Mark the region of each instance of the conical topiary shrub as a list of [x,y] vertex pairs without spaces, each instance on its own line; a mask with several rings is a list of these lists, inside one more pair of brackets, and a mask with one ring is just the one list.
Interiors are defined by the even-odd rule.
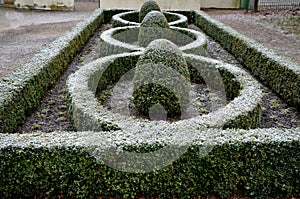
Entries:
[[157,11],[150,11],[145,17],[141,23],[139,30],[138,41],[140,46],[145,47],[152,41],[156,39],[168,39],[168,35],[170,34],[169,27],[167,20],[163,14],[161,12]]
[[134,79],[134,91],[132,100],[138,111],[144,115],[148,116],[150,108],[158,104],[163,106],[169,117],[174,117],[178,116],[188,107],[189,101],[190,77],[187,64],[182,53],[174,43],[164,39],[159,39],[151,42],[139,59],[136,68]]
[[152,0],[147,0],[142,6],[140,9],[139,14],[139,22],[141,22],[148,13],[152,11],[161,11],[161,10],[159,6],[156,1]]

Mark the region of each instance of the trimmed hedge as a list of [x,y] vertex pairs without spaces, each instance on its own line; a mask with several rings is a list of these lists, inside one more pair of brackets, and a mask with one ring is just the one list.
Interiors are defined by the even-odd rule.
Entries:
[[[141,52],[135,52],[133,53],[127,53],[105,57],[94,61],[86,65],[70,76],[67,82],[67,87],[70,98],[70,108],[72,111],[69,116],[73,119],[75,128],[79,131],[85,131],[89,130],[98,131],[106,131],[122,129],[123,130],[131,130],[132,128],[143,129],[159,128],[155,122],[148,121],[113,113],[106,108],[102,106],[95,96],[96,89],[103,90],[108,84],[112,85],[118,81],[125,73],[135,67]],[[235,98],[225,106],[205,115],[172,123],[164,122],[160,123],[160,128],[172,128],[176,131],[180,128],[187,129],[191,128],[195,129],[204,126],[222,128],[256,128],[260,126],[262,92],[259,86],[255,80],[245,72],[238,68],[215,60],[199,56],[185,54],[184,56],[189,66],[195,68],[190,70],[190,75],[196,69],[204,77],[206,82],[216,87],[216,90],[225,90]],[[223,82],[228,86],[222,88]]]
[[279,55],[255,41],[239,33],[233,29],[214,19],[202,11],[195,11],[195,24],[215,40],[220,43],[223,47],[237,58],[239,62],[246,66],[252,73],[256,77],[264,84],[273,90],[284,99],[287,103],[291,104],[299,109],[300,107],[300,65],[287,59],[284,57]]
[[154,11],[158,11],[160,12],[161,10],[159,6],[156,1],[152,0],[147,0],[141,7],[139,11],[139,22],[142,22],[144,18],[149,12]]
[[169,26],[167,21],[165,17],[161,12],[157,11],[150,11],[144,18],[140,25],[139,29],[138,40],[139,46],[146,47],[147,47],[150,42],[156,39],[167,39],[168,37],[168,32]]
[[176,115],[179,116],[184,112],[189,105],[190,81],[190,76],[188,66],[184,58],[182,53],[176,45],[168,40],[160,39],[151,42],[140,57],[135,70],[135,74],[133,80],[134,87],[132,97],[132,101],[137,109],[144,115],[148,116],[149,110],[153,105],[160,104],[163,106],[168,116],[172,117]]
[[[261,111],[260,106],[262,94],[256,82],[246,73],[236,67],[203,57],[192,55],[185,55],[193,81],[206,82],[205,78],[195,74],[196,69],[202,74],[209,74],[209,67],[217,68],[222,77],[228,97],[233,99],[227,106],[200,120],[196,118],[172,123],[171,125],[165,122],[146,122],[110,113],[97,105],[94,94],[98,88],[100,90],[112,81],[116,81],[137,63],[140,52],[102,58],[89,64],[89,68],[82,69],[77,77],[73,75],[69,81],[70,103],[72,103],[72,115],[87,119],[98,110],[96,119],[86,124],[74,116],[74,123],[81,128],[91,125],[90,130],[98,130],[92,126],[102,121],[100,128],[110,132],[63,132],[24,134],[0,134],[0,198],[54,198],[63,196],[67,198],[87,198],[108,197],[131,198],[142,195],[149,197],[172,198],[187,198],[211,195],[222,197],[239,196],[264,198],[269,197],[300,197],[300,161],[299,142],[300,129],[288,129],[222,130],[208,127],[239,128],[256,128],[259,124]],[[77,26],[74,31],[60,38],[14,73],[2,80],[0,86],[1,95],[0,100],[0,133],[12,132],[37,105],[39,100],[63,70],[66,63],[84,42],[103,21],[108,21],[113,14],[121,12],[118,10],[97,10],[88,20]],[[285,65],[281,80],[286,78],[289,85],[284,87],[290,95],[286,96],[288,102],[299,104],[299,90],[290,90],[299,88],[299,76],[297,65],[279,59],[276,54],[273,62],[265,48],[255,49],[256,44],[248,53],[264,55],[261,61],[282,69]],[[160,161],[169,166],[150,172],[142,172],[141,165],[129,158],[117,159],[128,152],[144,154],[166,148],[171,145],[170,150],[162,151],[162,158],[153,160]],[[104,162],[120,168],[128,169],[134,173],[123,172],[106,166]],[[146,170],[155,166],[152,159],[145,159]],[[200,20],[199,13],[195,11],[197,25],[204,24],[205,20]],[[171,156],[180,157],[170,165],[166,160]],[[231,49],[241,50],[230,42],[225,42]],[[95,66],[102,62],[101,67],[106,68],[105,72]],[[228,35],[229,41],[234,40],[234,35]],[[294,74],[291,79],[283,74]],[[215,32],[214,26],[205,25]],[[194,68],[199,64],[204,68]],[[286,82],[280,82],[282,87]],[[38,71],[34,74],[31,69]],[[76,30],[80,33],[76,37]],[[254,62],[248,59],[249,64]]]
[[[129,11],[127,12],[123,12],[112,16],[112,23],[113,27],[136,26],[137,26],[141,23],[138,20],[139,11]],[[185,16],[179,13],[170,12],[164,11],[161,12],[165,15],[165,16],[168,22],[169,26],[174,26],[178,27],[187,28],[188,26],[188,18]]]
[[[102,33],[100,37],[99,49],[99,57],[104,57],[110,55],[123,53],[127,52],[142,51],[145,49],[136,44],[138,42],[139,26],[128,26],[126,27],[122,27],[114,28],[107,30]],[[207,39],[204,34],[194,30],[184,28],[174,27],[169,27],[171,29],[165,30],[168,34],[173,36],[170,39],[172,42],[179,46],[179,49],[186,53],[190,53],[198,55],[203,55],[204,57],[207,53]]]
[[104,15],[102,10],[96,10],[93,14],[84,21],[75,26],[71,31],[60,37],[50,44],[46,49],[42,50],[26,63],[17,69],[12,73],[3,78],[0,83],[0,133],[10,133],[16,130],[17,127],[24,122],[26,117],[38,106],[41,99],[50,87],[55,84],[56,81],[60,76],[74,56],[81,50],[85,43],[95,31],[103,23]]
[[[192,132],[195,136],[193,140],[189,142],[180,140],[187,135],[177,138],[181,145],[175,145],[169,156],[184,145],[188,146],[181,157],[164,168],[152,172],[140,173],[132,173],[119,171],[105,165],[115,157],[110,154],[115,153],[116,157],[123,156],[122,151],[129,146],[138,153],[140,146],[153,146],[171,144],[167,136],[159,136],[152,139],[134,136],[131,132],[118,131],[114,133],[94,132],[60,132],[48,133],[0,135],[0,194],[0,198],[56,198],[60,196],[67,198],[92,198],[105,197],[132,198],[142,195],[147,197],[172,198],[187,198],[211,195],[221,197],[240,196],[254,198],[276,198],[299,197],[300,183],[300,128],[287,130],[281,129],[257,129],[248,131],[242,130],[222,130],[212,129]],[[139,163],[129,159],[122,162],[114,162],[132,168],[138,167]],[[169,158],[162,153],[160,159]]]

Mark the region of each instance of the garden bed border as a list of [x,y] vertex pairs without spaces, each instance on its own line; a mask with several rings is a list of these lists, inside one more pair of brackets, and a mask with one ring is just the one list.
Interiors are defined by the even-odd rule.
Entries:
[[[130,147],[137,150],[144,146],[150,150],[156,147],[170,144],[164,137],[151,140],[139,139],[133,136],[128,138],[128,132],[116,131],[115,133],[109,132],[63,132],[24,134],[0,134],[0,171],[2,180],[0,182],[0,198],[41,198],[62,196],[66,197],[87,198],[109,197],[132,198],[141,195],[148,197],[171,198],[190,197],[188,198],[211,195],[227,198],[234,196],[257,198],[282,197],[299,197],[300,172],[300,128],[297,129],[265,129],[243,130],[233,129],[229,130],[209,129],[202,131],[193,132],[196,136],[194,140],[188,143],[180,141],[180,145],[174,145],[174,154],[183,146],[187,146],[185,153],[173,163],[161,169],[145,173],[132,173],[122,172],[106,166],[104,162],[110,158],[113,162],[115,157],[111,155],[111,146],[113,151]],[[101,157],[95,157],[92,151],[96,151]],[[138,166],[132,160],[130,167]]]
[[[67,87],[69,98],[69,104],[70,116],[73,122],[75,129],[79,131],[85,131],[89,130],[96,131],[106,131],[122,129],[127,129],[127,126],[131,127],[136,126],[142,126],[147,129],[158,128],[156,122],[146,121],[134,117],[124,116],[119,114],[113,113],[102,106],[95,96],[98,86],[104,87],[100,84],[112,83],[122,76],[128,71],[134,68],[134,66],[142,52],[133,52],[113,55],[98,59],[84,66],[69,77],[67,81]],[[204,57],[191,54],[184,54],[187,63],[197,64],[193,70],[190,69],[190,75],[192,71],[208,76],[215,75],[215,73],[221,74],[223,79],[224,84],[229,84],[217,88],[227,90],[225,91],[235,98],[223,107],[209,114],[173,123],[168,129],[176,129],[181,130],[188,129],[187,126],[192,127],[204,126],[210,128],[241,128],[248,129],[260,127],[261,117],[261,106],[263,94],[258,83],[250,75],[238,68],[220,61]],[[168,121],[166,124],[159,123],[160,126],[168,125]],[[110,83],[110,78],[113,79]]]
[[[132,26],[139,26],[140,24],[141,23],[129,21],[122,18],[123,17],[126,15],[132,15],[137,13],[137,18],[138,16],[138,10],[133,10],[135,11],[131,11],[122,13],[115,15],[112,17],[112,21],[113,27],[117,27]],[[186,16],[182,15],[179,13],[174,13],[166,11],[162,11],[163,14],[166,15],[175,15],[173,16],[178,18],[178,19],[168,22],[169,26],[174,26],[178,27],[187,28],[188,26],[188,20]]]
[[88,18],[78,24],[70,31],[61,36],[54,41],[46,48],[37,53],[34,57],[11,73],[3,78],[0,82],[0,133],[11,133],[15,131],[19,125],[23,123],[28,115],[38,106],[45,93],[53,86],[77,53],[83,48],[86,42],[95,31],[104,21],[104,10],[98,9],[91,14]]
[[[133,174],[120,172],[107,167],[103,164],[95,161],[86,149],[91,147],[84,142],[84,138],[97,138],[98,145],[105,148],[106,144],[103,140],[104,132],[61,132],[25,134],[0,134],[0,198],[11,198],[36,197],[40,198],[64,196],[69,197],[86,198],[96,196],[112,196],[126,198],[131,198],[137,194],[142,193],[147,196],[158,196],[165,198],[180,196],[204,196],[208,194],[226,197],[237,195],[252,197],[277,197],[300,196],[300,153],[300,128],[294,129],[280,129],[228,130],[209,129],[196,132],[199,137],[195,142],[189,145],[189,150],[177,161],[165,168],[152,173],[140,174]],[[102,10],[96,10],[89,18],[75,27],[74,31],[63,36],[54,41],[47,49],[40,52],[31,60],[19,69],[2,80],[0,86],[0,133],[7,133],[12,132],[38,104],[43,95],[51,85],[53,85],[67,63],[77,53],[94,30],[103,22],[107,22],[113,14],[121,12],[121,10],[108,10],[104,15]],[[234,42],[228,42],[227,48],[236,53],[243,52],[248,56],[253,53],[261,63],[267,66],[274,65],[280,69],[282,78],[276,77],[274,81],[278,81],[277,91],[286,90],[282,95],[285,100],[299,107],[299,66],[273,53],[268,49],[252,41],[204,14],[197,11],[195,17],[199,26],[203,26],[209,35],[215,32],[215,38],[229,38]],[[199,148],[208,143],[215,143],[213,150],[206,156],[199,159]],[[241,61],[253,67],[252,72],[257,75],[261,72],[249,58],[238,57]],[[266,82],[266,73],[270,73],[271,67],[265,67],[259,78]],[[289,85],[284,88],[285,78],[289,81]],[[241,43],[243,47],[236,47]],[[136,140],[128,143],[134,144]],[[186,12],[191,16],[191,12]]]
[[194,11],[194,23],[211,37],[223,46],[223,48],[235,56],[238,61],[249,69],[253,76],[258,78],[261,82],[274,91],[288,103],[300,109],[300,65],[283,56],[279,55],[274,51],[251,39],[239,33],[235,30],[225,25],[221,22],[211,17],[202,11]]

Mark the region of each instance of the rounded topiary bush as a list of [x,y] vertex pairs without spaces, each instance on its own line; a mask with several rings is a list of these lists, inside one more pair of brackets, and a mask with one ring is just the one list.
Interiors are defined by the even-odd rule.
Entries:
[[162,105],[168,116],[169,117],[177,117],[188,107],[189,101],[190,77],[188,66],[182,53],[174,43],[164,39],[159,39],[151,42],[139,59],[136,68],[134,79],[134,91],[132,96],[132,100],[138,111],[147,117],[152,106]]
[[148,13],[152,11],[161,11],[161,10],[159,6],[156,1],[152,0],[149,0],[145,2],[140,9],[139,14],[139,21],[141,22]]
[[158,11],[150,11],[145,17],[141,23],[139,31],[138,40],[140,46],[146,47],[152,41],[156,39],[168,39],[169,32],[170,34],[169,27],[166,17],[160,12]]

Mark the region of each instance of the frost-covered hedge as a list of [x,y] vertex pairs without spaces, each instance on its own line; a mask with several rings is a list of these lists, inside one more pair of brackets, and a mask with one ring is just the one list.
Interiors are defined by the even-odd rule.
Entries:
[[147,47],[150,42],[156,39],[169,39],[169,35],[168,32],[169,26],[165,17],[161,12],[157,11],[150,11],[144,18],[140,25],[139,29],[138,40],[139,46],[146,47]]
[[[194,139],[189,142],[182,137],[177,137],[177,142],[170,142],[169,137],[164,136],[153,139],[145,139],[141,136],[134,136],[129,132],[119,131],[113,132],[62,132],[27,134],[0,134],[0,171],[1,175],[0,188],[0,197],[4,199],[17,198],[55,198],[59,197],[70,198],[89,198],[108,197],[131,198],[142,195],[146,197],[175,198],[190,198],[210,195],[229,198],[240,196],[252,198],[278,198],[299,197],[300,183],[300,136],[300,128],[288,130],[280,129],[226,130],[209,129],[205,131],[197,131]],[[122,157],[124,146],[129,150],[138,152],[142,145],[148,146],[148,150],[157,145],[165,146],[173,143],[173,149],[167,154],[161,153],[159,157],[162,160],[167,159],[181,150],[183,145],[187,146],[180,157],[163,168],[152,172],[140,173],[130,173],[121,171],[108,166],[110,161],[128,168],[139,167],[141,162],[119,159],[123,162],[114,161],[114,157]],[[176,145],[179,141],[182,145]],[[110,155],[117,151],[114,156]],[[147,158],[142,161],[148,162]]]
[[284,57],[279,55],[255,41],[239,33],[233,29],[214,19],[208,15],[201,11],[195,11],[195,24],[202,29],[209,35],[223,46],[227,50],[231,53],[244,65],[251,71],[253,75],[259,79],[263,83],[276,92],[287,102],[299,108],[300,108],[300,65],[291,61]]
[[[126,27],[122,27],[114,28],[107,30],[102,33],[100,37],[99,50],[99,57],[103,57],[105,56],[127,52],[139,51],[143,51],[145,49],[138,45],[139,26],[128,26]],[[204,57],[207,53],[207,40],[206,36],[198,31],[193,30],[184,28],[175,27],[171,27],[165,30],[165,34],[173,35],[169,39],[178,46],[180,50],[181,50],[185,53],[190,53],[198,55],[203,55]]]
[[149,0],[145,1],[143,5],[141,7],[139,11],[139,21],[142,22],[142,21],[147,14],[152,11],[158,11],[160,12],[161,10],[159,6],[156,1],[152,0]]
[[[127,12],[123,12],[112,16],[112,23],[113,27],[136,26],[137,26],[141,23],[138,20],[139,11],[129,11]],[[185,16],[179,13],[170,12],[164,11],[161,12],[165,15],[165,16],[168,22],[169,26],[174,26],[178,27],[187,28],[188,26],[188,18]]]
[[[73,120],[75,128],[80,131],[92,130],[95,131],[105,131],[110,130],[138,128],[144,129],[157,127],[156,123],[146,121],[112,112],[102,106],[95,96],[97,88],[101,90],[105,88],[108,84],[114,85],[126,72],[135,67],[141,52],[135,52],[109,56],[99,59],[84,66],[74,74],[70,76],[67,82],[67,86],[70,98],[70,107],[72,111],[70,115]],[[246,73],[236,67],[214,60],[199,56],[185,54],[186,61],[204,77],[207,83],[215,82],[216,89],[223,90],[236,97],[225,106],[218,109],[209,114],[173,123],[170,125],[167,121],[160,124],[161,128],[174,128],[174,130],[180,128],[197,128],[202,126],[224,128],[256,128],[260,125],[262,93],[257,82]],[[221,80],[225,82],[225,88],[222,88]],[[221,77],[217,80],[218,73]]]
[[[260,106],[262,94],[256,82],[246,73],[236,67],[203,57],[192,55],[184,55],[190,67],[192,81],[207,81],[202,76],[194,74],[196,70],[206,77],[211,68],[217,68],[223,78],[228,97],[234,99],[228,105],[208,116],[175,122],[171,125],[165,122],[146,122],[111,113],[99,105],[94,94],[97,88],[101,89],[118,79],[135,65],[141,52],[137,52],[116,56],[106,57],[89,64],[86,70],[82,70],[69,79],[69,89],[75,125],[80,129],[99,130],[112,130],[107,132],[63,132],[24,134],[0,134],[0,198],[97,198],[102,197],[131,198],[138,196],[168,198],[188,198],[212,195],[221,197],[240,196],[252,198],[275,198],[300,197],[300,136],[300,129],[287,129],[223,130],[206,127],[229,128],[255,128],[260,124]],[[31,69],[23,67],[0,83],[0,132],[11,132],[38,103],[39,99],[49,86],[49,81],[54,85],[53,75],[56,79],[63,69],[59,67],[51,71],[61,59],[45,59],[42,52],[50,56],[44,50],[33,59],[40,65],[26,65],[39,73],[32,73]],[[147,152],[166,148],[171,146],[161,159],[144,159],[146,166],[153,165],[153,160],[162,162],[184,150],[177,160],[161,169],[146,173],[129,173],[110,168],[107,164],[121,168],[140,168],[140,164],[129,157],[118,159],[126,152]],[[95,15],[89,19],[95,25],[86,25],[91,29],[103,21],[107,21],[121,10],[107,10],[103,12],[96,11],[99,21],[95,21]],[[69,51],[64,50],[65,35],[50,46],[60,48],[52,51],[54,56],[57,51],[62,52],[67,56]],[[287,101],[299,100],[299,90],[287,90],[291,95]],[[291,89],[297,89],[299,75],[295,75]],[[74,54],[78,44],[67,47]],[[93,33],[83,31],[80,38],[84,38]],[[290,63],[287,71],[281,74],[286,78],[285,73],[290,74]],[[198,24],[204,23],[196,13]],[[44,63],[53,63],[46,70]],[[75,42],[71,33],[66,37]],[[265,62],[272,62],[267,55]],[[275,63],[285,64],[275,59]],[[31,75],[37,79],[26,78]],[[83,27],[77,26],[79,32]],[[70,60],[63,57],[64,62]],[[81,119],[86,119],[84,124]]]
[[149,109],[154,105],[161,104],[169,116],[180,115],[189,105],[190,81],[190,76],[188,66],[183,56],[182,51],[180,51],[176,45],[168,40],[163,39],[159,39],[151,42],[140,57],[138,63],[137,63],[133,80],[134,87],[132,97],[132,101],[138,110],[145,115],[148,115]]
[[85,43],[94,32],[103,22],[104,18],[104,14],[102,10],[97,10],[85,20],[77,25],[69,32],[58,38],[45,49],[36,54],[33,58],[17,69],[12,73],[3,78],[0,83],[0,133],[9,133],[14,131],[19,125],[23,123],[26,117],[38,106],[41,99],[50,87],[54,85],[56,81],[60,76],[74,56],[81,50]]

